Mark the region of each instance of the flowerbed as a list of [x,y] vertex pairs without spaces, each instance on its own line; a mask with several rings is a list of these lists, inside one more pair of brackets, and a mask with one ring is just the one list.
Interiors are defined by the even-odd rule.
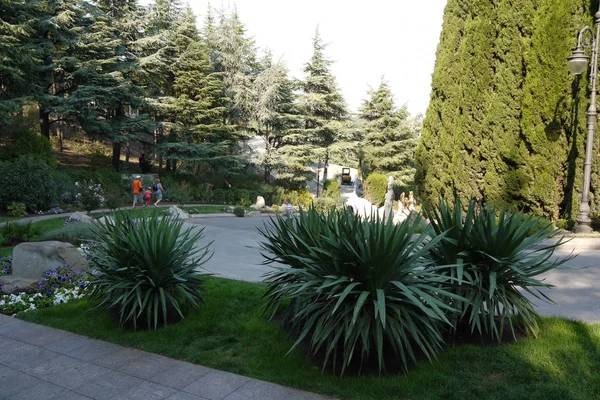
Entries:
[[[33,284],[28,292],[22,292],[18,294],[12,294],[0,295],[0,313],[9,315],[52,306],[70,301],[70,300],[83,298],[86,294],[88,281],[86,273],[80,270],[73,270],[67,264],[52,270],[45,271],[45,277],[41,279],[38,283]],[[12,257],[7,256],[0,258],[0,275],[12,275]]]

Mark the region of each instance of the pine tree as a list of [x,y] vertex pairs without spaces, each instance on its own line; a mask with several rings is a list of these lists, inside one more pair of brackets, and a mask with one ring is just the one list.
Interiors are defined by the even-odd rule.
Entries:
[[[317,29],[313,41],[313,55],[310,61],[305,66],[304,71],[307,75],[305,81],[301,82],[299,86],[302,91],[298,101],[298,108],[304,119],[304,127],[295,131],[287,137],[285,149],[288,156],[288,162],[300,177],[302,168],[309,162],[322,159],[326,166],[330,158],[331,147],[343,132],[344,125],[339,123],[347,119],[346,105],[330,70],[333,61],[326,58],[324,53],[326,48]],[[327,166],[323,175],[327,176]]]
[[391,91],[387,82],[382,79],[378,89],[369,91],[370,98],[364,101],[358,115],[364,123],[364,138],[363,142],[364,156],[363,164],[367,170],[394,176],[396,186],[406,188],[413,183],[414,173],[414,153],[417,143],[417,134],[414,130],[406,106],[396,109]]

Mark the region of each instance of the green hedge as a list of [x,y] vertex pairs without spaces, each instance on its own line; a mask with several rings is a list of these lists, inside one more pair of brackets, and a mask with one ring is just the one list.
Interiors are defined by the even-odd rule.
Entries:
[[384,175],[380,173],[371,173],[367,178],[364,185],[365,197],[368,200],[373,204],[379,208],[384,202],[387,189],[388,178]]

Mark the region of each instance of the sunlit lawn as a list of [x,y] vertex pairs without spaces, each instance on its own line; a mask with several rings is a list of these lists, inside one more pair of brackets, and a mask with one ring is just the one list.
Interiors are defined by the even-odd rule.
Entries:
[[347,399],[501,399],[600,399],[600,325],[592,325],[560,319],[543,319],[539,338],[524,339],[515,344],[492,347],[464,346],[447,349],[433,365],[425,361],[406,376],[335,377],[312,366],[298,350],[286,356],[292,342],[277,324],[269,321],[261,312],[264,285],[209,277],[206,286],[206,304],[182,323],[152,332],[119,331],[107,315],[88,311],[90,306],[85,300],[20,315],[21,318],[119,344],[133,347],[252,377]]

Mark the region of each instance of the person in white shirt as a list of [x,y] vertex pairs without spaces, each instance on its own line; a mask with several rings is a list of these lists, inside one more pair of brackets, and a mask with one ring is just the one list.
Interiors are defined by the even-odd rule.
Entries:
[[293,218],[294,211],[293,207],[289,198],[288,197],[285,201],[286,206],[285,213],[286,219],[290,219]]

